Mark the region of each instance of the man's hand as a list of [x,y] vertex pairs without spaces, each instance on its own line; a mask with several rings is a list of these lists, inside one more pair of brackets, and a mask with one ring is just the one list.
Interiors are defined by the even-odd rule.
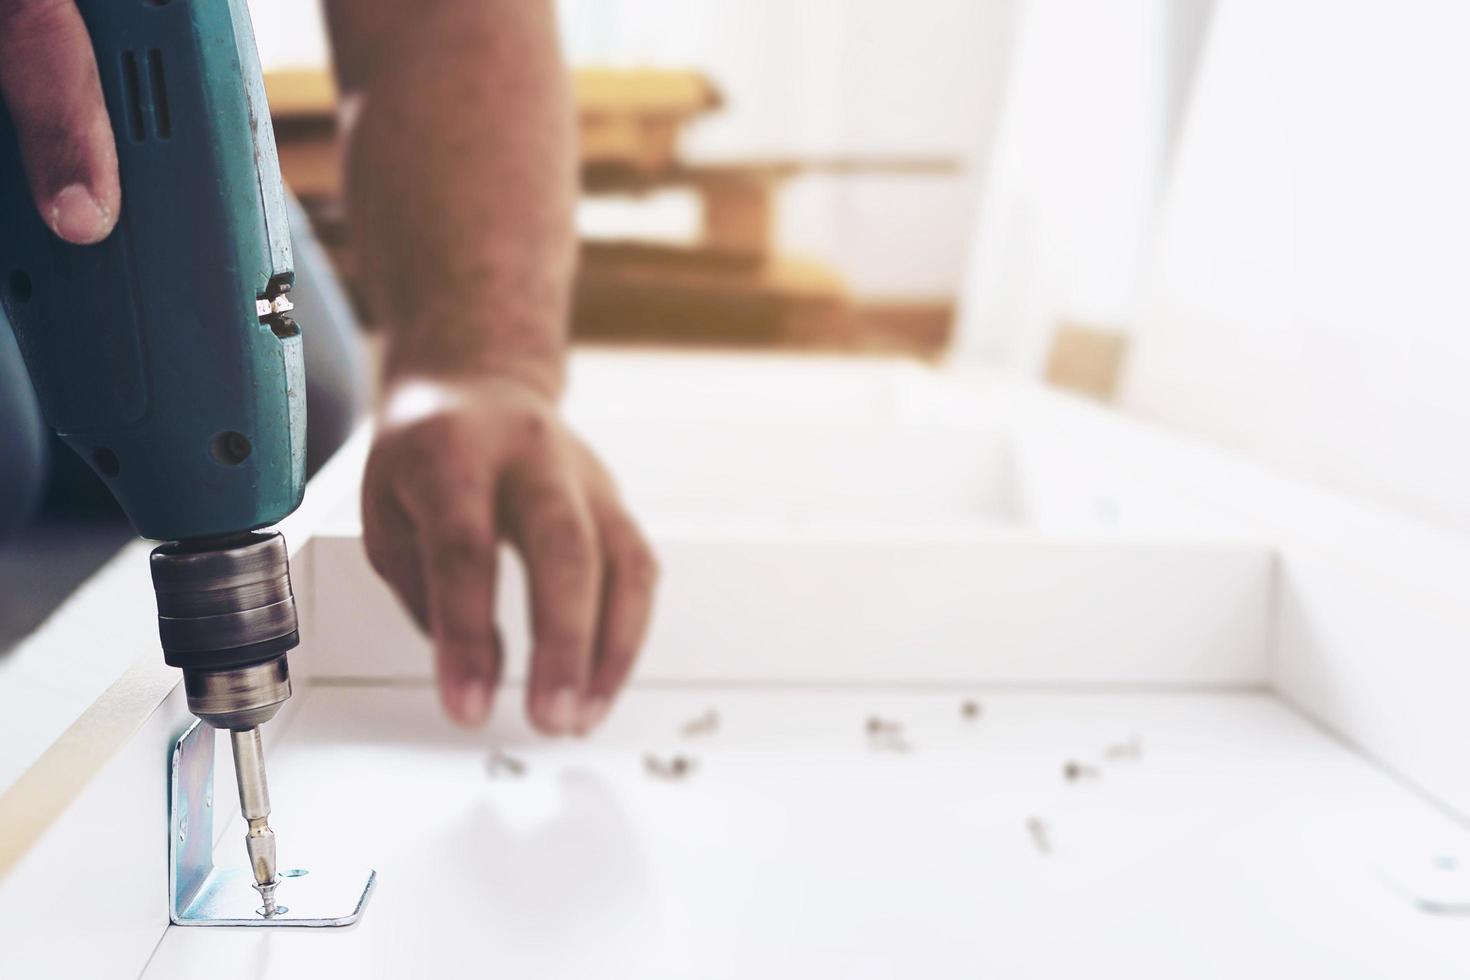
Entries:
[[0,0],[0,91],[16,129],[31,192],[42,217],[58,236],[77,245],[102,241],[114,228],[121,204],[115,141],[104,102],[92,46],[84,23],[72,0]]
[[656,574],[653,552],[621,503],[607,471],[561,421],[551,400],[529,384],[503,377],[448,382],[407,376],[389,385],[363,485],[364,540],[370,560],[434,641],[440,696],[450,716],[467,727],[485,721],[502,667],[502,651],[494,620],[499,542],[503,539],[519,550],[528,571],[533,646],[526,710],[535,726],[549,734],[584,733],[601,721],[630,671],[649,619]]
[[441,697],[450,716],[469,726],[485,720],[503,660],[493,620],[498,540],[517,547],[528,570],[533,639],[527,710],[535,726],[550,733],[584,732],[599,722],[627,676],[648,621],[654,577],[654,559],[599,463],[565,428],[554,408],[563,380],[577,242],[578,157],[571,83],[558,49],[554,0],[328,0],[326,11],[344,106],[348,228],[362,297],[384,328],[388,385],[364,486],[364,538],[371,560],[434,640]]

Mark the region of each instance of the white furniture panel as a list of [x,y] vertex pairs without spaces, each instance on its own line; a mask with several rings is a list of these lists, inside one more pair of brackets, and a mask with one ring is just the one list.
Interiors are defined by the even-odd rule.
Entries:
[[[165,929],[163,820],[168,746],[186,721],[180,691],[151,648],[151,604],[122,619],[115,643],[146,652],[0,800],[0,948],[5,975],[285,976],[446,974],[656,976],[1074,975],[1104,965],[1137,976],[1462,976],[1465,920],[1428,917],[1383,882],[1375,867],[1470,853],[1462,832],[1428,796],[1463,806],[1459,658],[1467,621],[1456,589],[1470,556],[1425,529],[1055,396],[983,376],[978,385],[910,366],[607,356],[579,361],[579,419],[605,404],[591,425],[641,502],[667,573],[646,661],[607,730],[588,740],[545,741],[526,731],[518,689],[503,691],[488,733],[456,732],[436,710],[426,646],[368,567],[357,539],[356,484],[367,442],[361,434],[315,483],[288,530],[305,630],[292,667],[299,695],[268,733],[277,827],[286,864],[343,859],[376,864],[383,879],[360,927],[331,935]],[[136,601],[136,582],[99,581],[32,652],[61,656],[76,684],[101,686],[99,661],[53,640],[97,643],[95,621]],[[740,507],[701,497],[725,460],[757,467],[768,435],[793,469],[789,486]],[[516,676],[525,646],[519,569],[507,557],[501,606]],[[647,752],[690,751],[699,765],[684,783],[653,781],[641,767]],[[912,752],[875,752],[862,732],[871,714],[902,720]],[[525,758],[524,780],[489,780],[483,764],[492,744]],[[1293,712],[1270,685],[1389,765],[1389,774]],[[678,725],[712,706],[723,716],[717,737],[684,741]],[[1141,761],[1102,761],[1105,746],[1141,735]],[[1039,855],[1024,826],[1032,815],[1047,821],[1055,853]],[[1102,765],[1101,778],[1072,784],[1060,776],[1067,759]],[[861,429],[873,432],[872,486],[840,491],[863,474]],[[219,860],[239,862],[239,828],[221,820]],[[986,710],[977,723],[959,717],[960,699],[980,695]],[[809,508],[824,493],[841,496],[841,520]],[[928,467],[920,477],[884,472],[883,460]],[[72,913],[77,896],[95,895],[104,911]],[[36,813],[48,823],[16,832],[15,815]]]
[[[1101,685],[1259,685],[1265,682],[1272,582],[1270,553],[1258,546],[1042,539],[989,533],[860,532],[808,534],[745,531],[722,534],[678,533],[654,534],[664,571],[655,621],[638,672],[647,681],[803,681],[1047,683]],[[432,662],[427,643],[370,568],[357,538],[323,537],[314,541],[316,615],[313,669],[324,677],[428,678]],[[524,583],[518,564],[508,552],[503,556],[499,612],[513,676],[522,676],[526,646]]]
[[[983,717],[967,722],[958,711],[963,693],[700,688],[631,691],[597,739],[548,741],[528,734],[509,694],[488,735],[456,731],[439,717],[432,689],[314,688],[272,767],[282,860],[370,858],[381,880],[359,926],[339,933],[168,930],[144,978],[440,977],[976,977],[1460,977],[1465,972],[1465,921],[1423,915],[1382,881],[1375,865],[1382,845],[1443,837],[1454,829],[1414,797],[1266,695],[1012,694],[982,696]],[[681,783],[649,778],[641,758],[645,752],[688,752],[698,764]],[[904,722],[911,752],[874,751],[863,732],[870,714]],[[528,767],[524,778],[491,778],[484,767],[491,744],[515,755]],[[720,730],[703,738],[681,738],[680,725],[711,707],[720,711]],[[1102,762],[1106,746],[1139,735],[1140,760]],[[1100,778],[1072,783],[1061,775],[1067,759],[1102,765]],[[1032,816],[1045,820],[1054,853],[1039,854],[1025,825]],[[237,824],[221,843],[220,859],[235,859]]]

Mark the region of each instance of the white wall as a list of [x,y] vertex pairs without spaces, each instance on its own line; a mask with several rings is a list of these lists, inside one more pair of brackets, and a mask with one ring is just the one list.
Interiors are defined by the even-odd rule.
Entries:
[[1121,404],[1129,410],[1264,459],[1281,470],[1470,533],[1470,455],[1458,448],[1470,426],[1470,316],[1464,300],[1470,267],[1470,130],[1463,121],[1470,66],[1457,44],[1470,33],[1470,6],[1429,0],[1280,0],[1122,0],[1098,5],[1069,0],[1021,0],[998,127],[978,210],[966,280],[957,355],[1037,374],[1058,322],[1072,320],[1116,326],[1134,334]]
[[1470,272],[1470,134],[1463,107],[1470,77],[1463,41],[1470,33],[1470,6],[1426,0],[1348,4],[1319,0],[1268,4],[1222,0],[1209,42],[1147,282],[1124,400],[1129,409],[1256,455],[1286,471],[1384,503],[1461,533],[1470,533],[1470,312],[1465,301]]
[[1139,278],[1182,95],[1192,72],[1193,43],[1208,4],[1203,0],[1111,0],[1105,4],[1066,0],[1025,0],[1019,7],[993,155],[987,169],[967,271],[957,356],[1002,364],[1029,374],[1038,371],[1056,325],[1062,320],[1125,327],[1136,319]]

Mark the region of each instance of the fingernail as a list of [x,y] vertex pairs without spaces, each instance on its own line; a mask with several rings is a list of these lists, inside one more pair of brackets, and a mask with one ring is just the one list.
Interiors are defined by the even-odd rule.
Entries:
[[462,688],[459,701],[459,719],[463,724],[477,726],[483,723],[488,716],[491,699],[491,692],[487,683],[479,679],[470,679]]
[[83,184],[72,184],[65,187],[52,198],[49,211],[49,222],[54,232],[65,240],[80,244],[90,244],[102,240],[111,231],[112,215],[92,195]]
[[546,713],[549,727],[554,731],[560,733],[567,733],[573,730],[577,722],[578,709],[576,692],[572,688],[564,687],[554,692],[549,701]]
[[599,726],[605,719],[611,707],[610,703],[606,698],[596,697],[588,702],[581,711],[579,730],[586,733]]

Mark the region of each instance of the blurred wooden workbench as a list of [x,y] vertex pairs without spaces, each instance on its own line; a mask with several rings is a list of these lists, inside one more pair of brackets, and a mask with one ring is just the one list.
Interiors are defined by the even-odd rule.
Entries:
[[[694,241],[673,243],[625,238],[584,241],[575,297],[572,334],[579,339],[752,347],[786,347],[833,350],[898,351],[933,357],[947,343],[952,311],[948,304],[855,305],[838,271],[822,263],[781,254],[776,247],[776,210],[780,189],[791,178],[810,173],[955,173],[958,165],[946,159],[802,159],[693,164],[680,160],[679,137],[689,123],[720,107],[723,97],[701,73],[684,71],[588,69],[574,72],[584,193],[589,196],[640,199],[671,189],[694,193],[700,208],[700,228]],[[267,74],[266,81],[285,180],[302,201],[350,287],[354,275],[343,232],[336,92],[326,71],[284,71]]]

